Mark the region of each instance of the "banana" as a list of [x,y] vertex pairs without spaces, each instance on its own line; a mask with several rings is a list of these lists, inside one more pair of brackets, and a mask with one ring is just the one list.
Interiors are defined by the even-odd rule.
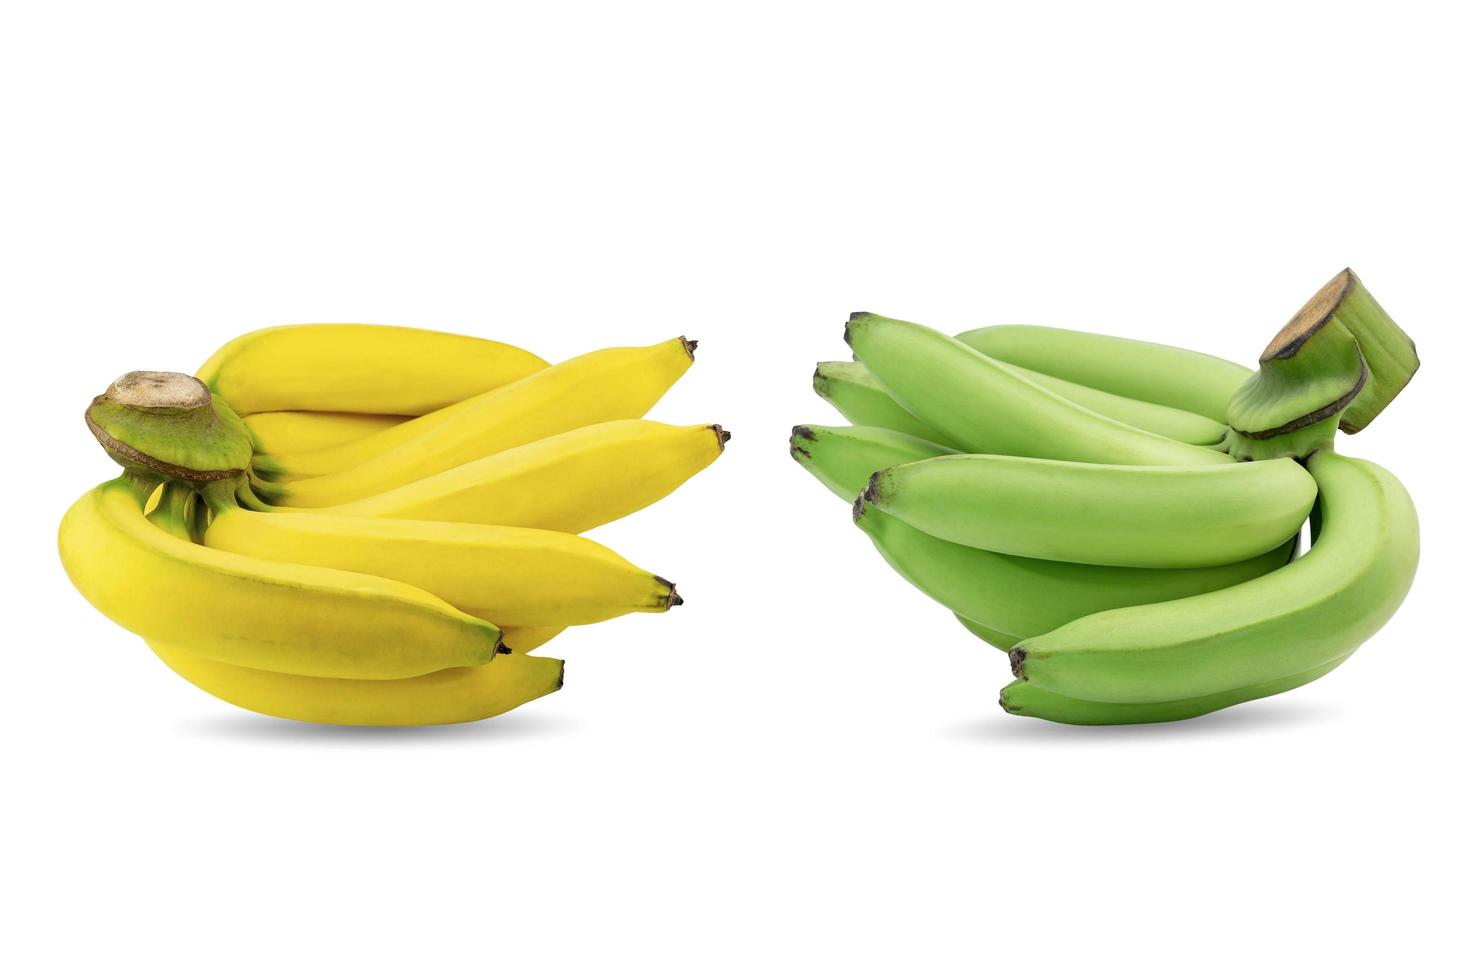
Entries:
[[671,582],[636,567],[605,546],[572,534],[538,529],[429,521],[364,518],[321,513],[257,513],[234,506],[233,498],[218,505],[202,539],[205,546],[231,553],[387,577],[412,585],[491,622],[512,622],[528,626],[559,626],[596,623],[631,612],[662,612],[682,602]]
[[1233,461],[1222,453],[1182,443],[1129,426],[1082,407],[1026,379],[995,360],[942,333],[919,325],[859,312],[850,318],[845,336],[853,351],[901,406],[943,434],[943,443],[966,451],[1108,463],[1193,466],[1231,465]]
[[956,613],[955,615],[958,622],[974,635],[993,647],[1006,652],[1019,642],[1022,638],[1003,633]]
[[790,440],[790,453],[795,460],[827,487],[849,504],[867,485],[872,472],[883,468],[951,453],[948,448],[906,433],[872,426],[830,427],[803,424],[793,428]]
[[991,552],[955,544],[926,534],[870,506],[860,497],[854,508],[854,521],[867,533],[886,561],[914,586],[953,611],[996,632],[1022,637],[1035,636],[1095,612],[1211,592],[1256,578],[1288,562],[1294,550],[1294,541],[1265,554],[1229,565],[1182,569],[1123,568],[1056,562]]
[[849,421],[859,426],[878,427],[908,434],[930,442],[942,442],[942,436],[896,403],[862,364],[850,361],[827,361],[818,363],[813,378],[813,388],[817,394],[834,407]]
[[1412,582],[1419,554],[1419,535],[1415,507],[1401,484],[1382,467],[1321,450],[1306,463],[1319,488],[1322,532],[1303,558],[1258,579],[1208,593],[1151,605],[1112,609],[1084,617],[1021,643],[1010,652],[1015,676],[1055,693],[1087,701],[1150,703],[1195,698],[1259,684],[1281,676],[1305,672],[1345,656],[1376,632],[1400,605]]
[[239,336],[217,350],[196,375],[242,415],[282,410],[303,410],[381,414],[420,415],[526,377],[548,366],[546,361],[520,348],[490,340],[405,327],[356,324],[304,324],[261,329]]
[[[594,424],[509,449],[373,496],[327,508],[323,512],[369,517],[395,517],[528,527],[578,533],[630,514],[666,496],[720,455],[730,434],[719,425],[677,426],[635,419]],[[289,504],[297,499],[288,483],[277,498]]]
[[1092,388],[1151,403],[1173,407],[1225,423],[1230,396],[1252,375],[1252,369],[1209,355],[1161,344],[1056,328],[1022,325],[999,325],[958,333],[958,340],[994,358]]
[[[197,687],[229,703],[259,713],[298,721],[355,726],[416,726],[470,722],[500,714],[562,688],[564,664],[562,660],[527,656],[520,652],[503,655],[485,666],[450,668],[410,678],[391,680],[338,679],[281,673],[230,664],[188,652],[182,647],[149,639],[148,644],[168,667]],[[537,644],[516,638],[514,629],[507,629],[506,637],[529,650]]]
[[278,411],[253,414],[243,419],[252,436],[257,451],[267,453],[301,452],[337,446],[384,430],[407,420],[412,416],[361,414],[338,412]]
[[[1099,390],[1007,363],[1011,371],[1073,403],[1118,421],[1177,441],[1199,446],[1216,447],[1225,439],[1227,426],[1208,417]],[[856,362],[823,362],[818,364],[814,385],[818,393],[835,406],[852,422],[863,425],[875,425],[907,432],[934,441],[942,441],[942,437],[894,402],[865,366]]]
[[980,455],[951,455],[905,464],[875,472],[863,495],[869,504],[931,535],[971,547],[1047,560],[1116,566],[1174,568],[1226,565],[1266,552],[1299,533],[1316,499],[1316,484],[1304,467],[1289,459],[1206,467],[1129,466]]
[[679,337],[660,344],[638,348],[608,348],[571,359],[525,379],[342,446],[311,452],[256,457],[252,464],[257,473],[325,474],[295,481],[287,490],[285,484],[257,483],[257,492],[267,500],[301,506],[324,506],[364,498],[503,450],[594,423],[642,417],[692,364],[695,344]]
[[143,509],[154,485],[125,474],[86,493],[67,511],[58,534],[61,559],[74,585],[93,606],[127,630],[219,660],[269,670],[337,677],[390,678],[412,676],[448,667],[486,664],[501,646],[499,628],[465,614],[426,592],[389,579],[223,553],[178,538],[148,520]]
[[1020,680],[1014,681],[1001,691],[1000,704],[1008,713],[1076,725],[1105,725],[1159,723],[1189,719],[1252,700],[1268,697],[1300,687],[1325,675],[1346,660],[1345,656],[1313,668],[1270,681],[1215,694],[1172,701],[1148,703],[1113,703],[1085,701],[1052,692]]

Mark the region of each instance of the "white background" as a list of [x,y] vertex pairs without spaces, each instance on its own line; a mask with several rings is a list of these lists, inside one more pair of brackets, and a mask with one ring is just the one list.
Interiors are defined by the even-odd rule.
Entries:
[[[1323,975],[1343,969],[1445,976],[1462,933],[1464,612],[1463,460],[1467,188],[1465,29],[1439,4],[1008,4],[1005,8],[786,4],[520,4],[511,12],[428,4],[10,4],[1,23],[0,323],[10,368],[3,845],[11,976],[110,976],[129,964],[155,976],[784,976]],[[192,689],[72,592],[55,556],[54,529],[69,501],[113,472],[80,420],[86,401],[125,369],[192,369],[225,338],[271,323],[334,319],[400,323],[497,336],[558,360],[595,347],[697,337],[699,362],[653,417],[726,424],[735,434],[725,458],[665,503],[593,535],[678,582],[688,606],[572,632],[545,651],[569,660],[566,690],[488,723],[409,732],[318,728],[249,715]],[[1082,731],[1002,714],[1005,662],[889,572],[834,499],[786,457],[790,425],[836,418],[808,389],[813,361],[841,356],[845,314],[865,308],[956,330],[991,322],[1039,322],[1168,341],[1250,362],[1279,324],[1347,263],[1418,341],[1425,367],[1387,414],[1341,448],[1389,466],[1415,494],[1425,532],[1419,581],[1397,617],[1345,667],[1309,689],[1186,724]]]

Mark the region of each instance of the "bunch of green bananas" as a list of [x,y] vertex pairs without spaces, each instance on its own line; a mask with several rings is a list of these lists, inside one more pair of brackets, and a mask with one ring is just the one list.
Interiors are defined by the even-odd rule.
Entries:
[[157,371],[126,374],[90,405],[86,422],[124,473],[81,496],[64,517],[58,537],[62,561],[74,585],[100,612],[143,638],[172,669],[210,694],[254,711],[306,721],[363,725],[420,725],[475,720],[500,713],[561,688],[563,661],[527,655],[569,626],[595,623],[631,612],[663,612],[682,602],[673,585],[580,534],[660,500],[719,456],[730,435],[719,425],[673,426],[642,418],[691,365],[696,343],[677,337],[652,346],[602,349],[553,365],[520,348],[488,340],[411,328],[311,323],[243,334],[216,352],[194,377]]
[[[1037,326],[993,326],[950,336],[917,324],[857,312],[844,333],[856,360],[819,363],[813,385],[853,426],[797,426],[789,444],[793,458],[853,507],[854,519],[894,570],[955,614],[968,631],[1008,653],[1015,680],[1000,695],[1005,711],[1079,725],[1160,722],[1188,718],[1304,685],[1332,670],[1387,621],[1408,593],[1420,544],[1415,509],[1403,486],[1381,466],[1335,453],[1334,435],[1364,428],[1407,383],[1419,363],[1413,345],[1347,269],[1321,289],[1267,347],[1257,372],[1205,354],[1114,337]],[[1311,549],[1299,557],[1299,529],[1311,522]]]

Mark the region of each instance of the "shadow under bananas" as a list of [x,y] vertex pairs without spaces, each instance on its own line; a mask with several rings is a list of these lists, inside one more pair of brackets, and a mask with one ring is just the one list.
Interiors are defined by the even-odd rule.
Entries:
[[573,719],[543,715],[532,712],[513,712],[480,721],[457,724],[422,726],[352,726],[301,722],[237,710],[226,714],[200,715],[184,721],[179,727],[182,735],[257,743],[302,744],[339,743],[343,744],[424,742],[437,744],[477,741],[519,741],[560,736],[578,731],[580,727]]
[[1102,726],[1077,726],[1003,715],[961,723],[939,729],[938,735],[946,738],[1018,745],[1141,742],[1234,736],[1250,731],[1266,731],[1319,724],[1339,714],[1341,709],[1328,703],[1306,700],[1298,701],[1277,697],[1237,706],[1192,719],[1168,723]]

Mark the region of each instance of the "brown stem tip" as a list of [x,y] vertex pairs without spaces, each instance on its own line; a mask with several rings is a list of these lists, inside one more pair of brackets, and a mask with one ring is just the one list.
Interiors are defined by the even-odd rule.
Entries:
[[1022,647],[1017,647],[1012,649],[1008,652],[1008,656],[1011,669],[1014,676],[1022,680],[1027,680],[1024,669],[1024,665],[1027,655],[1027,651]]
[[1358,281],[1351,269],[1344,269],[1317,292],[1281,329],[1268,345],[1261,356],[1260,361],[1292,358],[1311,336],[1331,319],[1343,301],[1355,287]]
[[692,362],[695,358],[695,353],[699,342],[696,340],[691,340],[681,335],[679,338],[683,344],[687,354]]
[[668,595],[665,604],[665,609],[676,607],[684,604],[684,599],[678,593],[674,583],[660,576],[654,576],[657,583],[668,589]]
[[732,437],[731,431],[724,429],[720,424],[715,424],[710,426],[719,441],[722,450]]

